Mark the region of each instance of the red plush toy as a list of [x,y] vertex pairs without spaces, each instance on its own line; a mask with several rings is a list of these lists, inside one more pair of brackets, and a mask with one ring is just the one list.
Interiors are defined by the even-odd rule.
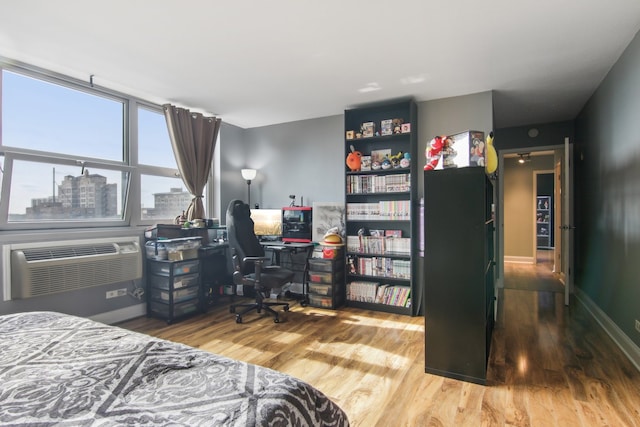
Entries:
[[437,166],[439,162],[445,142],[446,136],[435,136],[428,144],[425,152],[426,158],[426,164],[423,170],[434,170]]
[[351,150],[346,159],[346,163],[350,170],[353,171],[359,171],[361,168],[361,159],[362,155],[361,152],[355,150],[354,146],[352,145],[350,146]]

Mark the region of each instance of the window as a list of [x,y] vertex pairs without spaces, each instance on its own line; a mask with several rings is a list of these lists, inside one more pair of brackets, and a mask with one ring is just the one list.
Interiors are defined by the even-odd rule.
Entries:
[[164,115],[159,111],[153,111],[143,107],[138,107],[138,149],[139,163],[141,164],[172,168],[177,170],[177,165],[171,145],[170,139]]
[[[175,218],[183,212],[190,204],[192,196],[185,187],[181,178],[172,177],[164,177],[149,175],[141,175],[141,217],[143,220]],[[207,204],[203,198],[203,203]]]
[[192,198],[179,175],[164,115],[160,109],[154,110],[140,106],[138,110],[138,149],[141,189],[140,218],[144,221],[151,220],[174,219],[188,207]]
[[15,159],[12,163],[12,175],[8,218],[9,222],[70,221],[86,220],[91,221],[123,220],[123,198],[128,188],[129,172],[74,165],[67,165],[59,163],[39,162]]
[[2,77],[2,145],[33,150],[123,162],[124,108],[123,100],[114,100],[4,70]]
[[[0,185],[0,229],[68,228],[101,225],[134,225],[171,220],[187,208],[192,198],[180,177],[161,106],[148,103],[126,95],[91,86],[87,83],[21,64],[9,63],[0,59],[1,84]],[[130,195],[140,199],[131,203]]]

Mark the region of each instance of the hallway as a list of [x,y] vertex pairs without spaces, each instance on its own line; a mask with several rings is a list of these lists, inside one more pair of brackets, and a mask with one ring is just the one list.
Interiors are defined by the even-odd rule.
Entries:
[[552,271],[551,261],[534,265],[505,263],[505,286],[498,295],[502,299],[494,332],[489,368],[489,375],[495,385],[506,385],[514,390],[513,409],[525,417],[519,425],[607,425],[640,426],[640,373],[618,348],[580,303],[572,298],[571,307],[564,306],[564,288]]

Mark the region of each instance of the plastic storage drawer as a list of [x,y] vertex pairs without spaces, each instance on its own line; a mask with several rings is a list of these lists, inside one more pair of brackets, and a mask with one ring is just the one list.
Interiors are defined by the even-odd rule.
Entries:
[[[179,276],[173,278],[173,289],[179,289],[189,287],[197,284],[199,276],[198,274],[192,274]],[[171,279],[169,276],[165,276],[151,275],[148,279],[149,287],[154,287],[166,290],[170,290],[170,283]]]
[[335,309],[342,305],[344,302],[342,297],[337,295],[331,296],[325,296],[319,295],[309,294],[309,305],[314,307],[323,308]]
[[332,273],[330,272],[325,272],[309,271],[309,281],[315,283],[325,284],[329,284],[338,283],[342,276],[341,272]]
[[154,313],[159,314],[171,320],[188,314],[195,313],[198,309],[198,300],[191,300],[186,302],[176,303],[172,305],[160,302],[151,301],[149,305],[150,310]]
[[[185,288],[173,291],[173,303],[184,301],[198,297],[199,287],[193,287],[189,288]],[[171,294],[171,291],[165,291],[158,289],[151,289],[151,298],[156,300],[160,300],[165,302],[169,302]]]
[[173,274],[178,275],[195,273],[199,273],[199,260],[192,260],[188,261],[178,261],[154,262],[151,266],[150,273],[154,274],[169,275],[171,271],[172,262],[174,264],[173,269]]
[[328,284],[322,284],[310,283],[309,285],[308,292],[311,294],[319,295],[324,296],[331,296],[333,293],[333,289],[334,285]]
[[333,272],[338,270],[338,268],[342,268],[343,263],[345,259],[320,259],[312,258],[308,260],[309,264],[309,270],[316,272]]

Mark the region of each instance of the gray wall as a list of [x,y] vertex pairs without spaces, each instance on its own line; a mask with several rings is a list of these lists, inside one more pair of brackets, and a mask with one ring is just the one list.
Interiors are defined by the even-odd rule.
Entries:
[[535,232],[535,207],[534,184],[534,170],[554,170],[554,155],[545,155],[543,156],[532,156],[531,161],[524,164],[518,163],[518,158],[512,157],[504,159],[504,192],[503,196],[504,208],[504,257],[509,258],[517,257],[535,260],[534,246]]
[[634,319],[640,319],[640,206],[640,131],[639,127],[640,107],[640,36],[637,34],[583,110],[576,121],[576,151],[575,156],[576,184],[576,285],[627,335],[640,346],[640,334],[634,328]]

